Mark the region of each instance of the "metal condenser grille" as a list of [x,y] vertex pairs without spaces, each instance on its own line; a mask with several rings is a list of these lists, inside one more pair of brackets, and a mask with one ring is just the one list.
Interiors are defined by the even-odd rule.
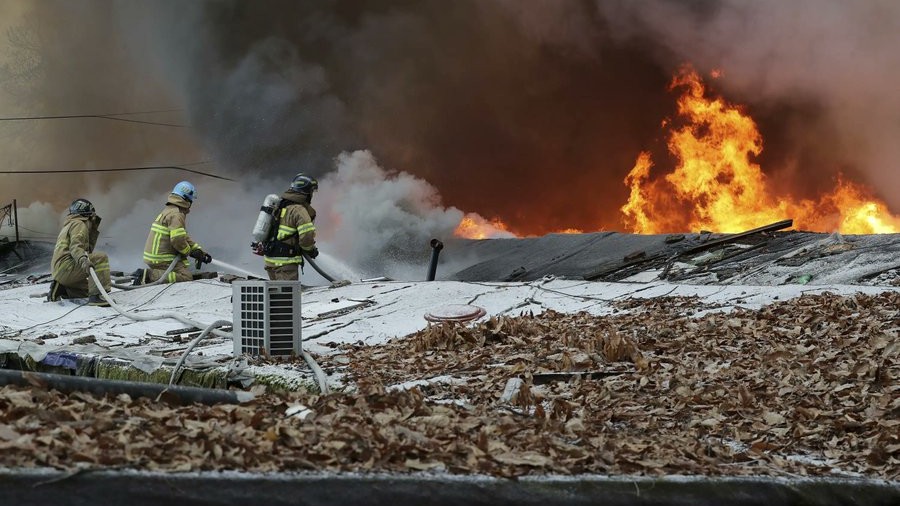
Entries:
[[238,281],[233,284],[234,340],[234,352],[236,356],[241,354],[277,356],[288,356],[301,353],[300,283],[296,281]]

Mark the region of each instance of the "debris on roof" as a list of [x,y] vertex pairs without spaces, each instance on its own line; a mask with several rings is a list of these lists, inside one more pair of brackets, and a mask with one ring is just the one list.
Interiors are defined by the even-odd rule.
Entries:
[[809,284],[871,284],[873,279],[888,271],[891,281],[900,267],[900,234],[848,235],[776,231],[791,225],[789,220],[738,234],[679,234],[677,241],[670,235],[638,235],[607,232],[588,234],[553,234],[535,238],[458,241],[449,244],[444,258],[473,258],[471,265],[451,275],[451,279],[463,281],[533,281],[547,275],[586,280],[639,282],[658,280],[695,284],[737,284],[770,285],[786,284],[808,275]]
[[[343,344],[322,361],[326,369],[341,370],[356,383],[355,391],[322,396],[300,393],[264,396],[244,405],[178,406],[123,395],[105,398],[14,387],[0,387],[0,450],[0,465],[58,467],[136,465],[146,469],[174,471],[212,469],[277,470],[440,471],[515,476],[530,474],[672,474],[833,475],[878,477],[894,481],[900,477],[900,439],[898,435],[897,326],[900,295],[895,291],[877,295],[808,295],[753,310],[706,312],[701,297],[676,297],[618,301],[615,316],[556,313],[496,317],[472,327],[443,323],[379,345]],[[534,379],[545,374],[559,375],[540,384]]]
[[[44,431],[66,432],[66,448],[94,465],[114,465],[138,457],[147,469],[288,469],[476,472],[507,476],[535,473],[710,474],[836,474],[897,479],[896,402],[897,352],[898,236],[847,236],[774,231],[768,228],[728,237],[705,234],[642,236],[608,233],[451,243],[446,254],[480,259],[448,281],[423,282],[383,280],[302,289],[303,347],[321,363],[331,385],[345,393],[318,397],[317,383],[302,358],[235,358],[228,334],[209,337],[195,347],[174,384],[218,388],[267,388],[268,394],[248,405],[171,407],[150,399],[106,398],[3,387],[0,406],[14,405],[24,421],[0,418],[0,448],[32,449],[28,452],[0,452],[0,464],[69,466],[58,448],[45,444]],[[46,302],[47,275],[16,276],[0,287],[0,367],[108,379],[165,383],[199,329],[171,320],[135,322],[106,309],[74,301]],[[113,294],[119,306],[146,315],[176,311],[199,323],[231,318],[233,277],[145,287]],[[138,454],[124,455],[121,446],[89,447],[101,427],[109,437],[135,441]],[[161,448],[150,447],[154,432],[139,428],[159,423],[158,412],[176,428]],[[59,427],[74,411],[101,410],[72,432]],[[45,428],[28,424],[42,408],[55,414]],[[215,433],[199,447],[193,433]],[[121,417],[142,422],[108,428]]]

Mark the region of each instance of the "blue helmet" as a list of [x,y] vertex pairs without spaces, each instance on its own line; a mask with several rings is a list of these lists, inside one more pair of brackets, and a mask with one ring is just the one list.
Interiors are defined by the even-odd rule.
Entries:
[[171,193],[179,196],[183,198],[189,202],[193,202],[197,197],[197,193],[194,185],[187,181],[182,181],[175,185]]
[[318,182],[312,177],[302,173],[299,173],[293,179],[289,191],[295,193],[311,194],[318,190]]
[[91,202],[85,199],[79,198],[72,202],[69,207],[68,211],[70,215],[91,216],[95,214],[95,209]]

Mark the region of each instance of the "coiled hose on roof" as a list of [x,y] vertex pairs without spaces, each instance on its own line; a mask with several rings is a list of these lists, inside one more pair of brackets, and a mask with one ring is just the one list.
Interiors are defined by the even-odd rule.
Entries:
[[[102,297],[110,306],[120,314],[135,321],[149,321],[169,319],[173,319],[195,328],[204,328],[199,337],[194,339],[180,358],[170,378],[170,384],[172,383],[178,370],[194,346],[211,333],[218,336],[233,339],[232,334],[217,330],[216,327],[233,324],[226,320],[219,320],[209,325],[204,325],[175,312],[169,312],[158,315],[140,315],[131,313],[118,306],[102,285],[93,267],[90,267],[90,274]],[[302,350],[303,357],[315,376],[321,393],[326,394],[330,393],[330,389],[327,384],[327,379],[323,371],[307,351]],[[170,267],[174,268],[174,262]]]

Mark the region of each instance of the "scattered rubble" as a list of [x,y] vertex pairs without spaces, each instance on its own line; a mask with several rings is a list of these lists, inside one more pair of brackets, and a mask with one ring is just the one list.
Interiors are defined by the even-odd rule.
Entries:
[[[500,475],[601,473],[618,474],[860,475],[896,480],[900,477],[899,293],[888,292],[875,295],[810,295],[752,310],[685,316],[682,298],[654,300],[648,310],[608,316],[555,313],[496,318],[468,327],[457,324],[436,324],[412,335],[377,346],[339,345],[335,354],[320,358],[322,365],[356,382],[350,391],[324,396],[295,393],[263,396],[247,404],[179,407],[125,396],[103,398],[9,387],[0,388],[0,465],[64,468],[126,466],[168,471],[239,469],[258,471],[293,470],[438,471]],[[538,386],[537,375],[567,373]],[[586,378],[584,372],[607,374]],[[409,388],[387,388],[404,382]]]
[[764,285],[770,286],[796,283],[797,278],[814,285],[841,284],[860,284],[888,286],[894,278],[872,280],[888,270],[898,268],[897,255],[900,251],[900,234],[846,235],[780,230],[792,224],[787,220],[736,234],[713,234],[709,232],[671,235],[642,235],[605,232],[582,234],[550,234],[542,237],[448,242],[447,257],[473,258],[473,263],[449,278],[464,281],[528,281],[551,275],[575,279],[647,283],[656,280],[693,284]]

